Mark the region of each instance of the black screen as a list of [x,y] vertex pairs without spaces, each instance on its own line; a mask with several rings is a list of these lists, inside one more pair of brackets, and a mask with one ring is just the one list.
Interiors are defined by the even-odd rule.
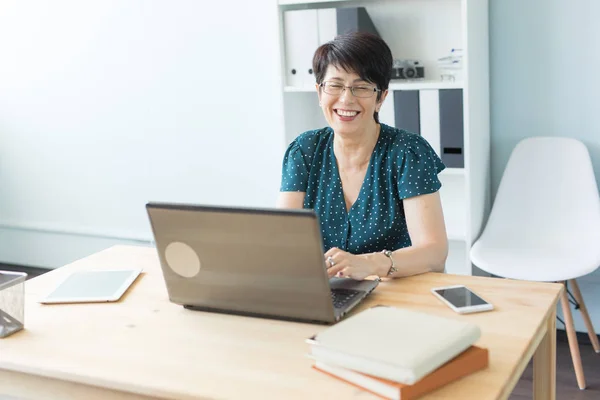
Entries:
[[457,308],[487,304],[488,303],[465,287],[458,287],[456,288],[437,290],[436,293],[437,293]]

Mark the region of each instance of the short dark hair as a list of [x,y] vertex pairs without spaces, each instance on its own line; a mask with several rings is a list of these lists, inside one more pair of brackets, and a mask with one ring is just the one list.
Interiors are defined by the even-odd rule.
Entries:
[[[322,83],[329,65],[350,72],[354,72],[359,75],[361,79],[373,83],[382,91],[377,93],[377,101],[381,100],[382,92],[388,89],[392,71],[393,63],[392,53],[386,42],[377,35],[365,32],[353,32],[338,36],[334,39],[320,46],[316,51],[313,58],[313,68],[317,85]],[[379,124],[378,113],[374,112],[374,120]]]

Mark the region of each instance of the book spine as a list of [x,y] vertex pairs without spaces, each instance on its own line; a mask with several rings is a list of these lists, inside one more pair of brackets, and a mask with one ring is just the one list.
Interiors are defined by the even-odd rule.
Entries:
[[[314,365],[313,364],[312,368],[331,377],[332,377],[341,381],[349,384],[361,390],[362,390],[366,391],[382,399],[391,400],[395,400],[388,397],[386,397],[376,392],[355,383],[351,381],[346,380],[341,377],[326,371]],[[401,395],[400,390],[397,399],[400,400],[405,400],[405,398],[401,397]]]
[[423,378],[414,385],[408,385],[400,389],[401,399],[415,399],[423,395],[487,367],[488,363],[488,350],[479,348],[475,349],[471,349],[465,351],[463,355],[459,356],[454,360],[446,364]]
[[314,358],[319,361],[336,366],[348,369],[389,380],[405,384],[413,384],[417,379],[413,372],[404,368],[388,364],[384,365],[378,362],[363,358],[359,358],[342,353],[329,349],[324,349],[319,346],[311,346],[311,353]]

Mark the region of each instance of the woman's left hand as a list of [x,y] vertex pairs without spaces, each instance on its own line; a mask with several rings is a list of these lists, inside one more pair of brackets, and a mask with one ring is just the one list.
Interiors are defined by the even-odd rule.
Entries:
[[328,275],[330,278],[334,276],[345,277],[349,277],[356,280],[362,280],[369,276],[376,275],[376,267],[372,261],[365,255],[354,255],[335,247],[328,250],[324,255],[327,268]]

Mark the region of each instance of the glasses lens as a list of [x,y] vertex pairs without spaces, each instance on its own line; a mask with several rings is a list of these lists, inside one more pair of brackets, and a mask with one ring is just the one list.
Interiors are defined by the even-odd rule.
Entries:
[[375,92],[374,87],[368,86],[356,86],[358,87],[353,87],[353,94],[357,97],[367,98],[372,96]]
[[[366,85],[368,86],[357,86],[351,88],[353,95],[357,97],[368,98],[373,96],[375,92],[375,87]],[[345,88],[345,86],[339,83],[331,82],[324,82],[322,85],[324,92],[331,95],[341,95]]]
[[334,95],[338,95],[341,94],[344,89],[344,86],[340,84],[329,82],[324,82],[323,87],[324,91],[328,94]]

